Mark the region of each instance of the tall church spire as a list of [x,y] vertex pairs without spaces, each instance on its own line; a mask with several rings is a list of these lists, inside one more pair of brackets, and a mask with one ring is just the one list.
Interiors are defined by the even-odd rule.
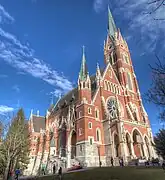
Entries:
[[113,38],[115,34],[115,33],[117,30],[113,17],[109,7],[108,5],[108,30],[109,36],[110,34]]
[[83,49],[82,60],[81,66],[79,74],[79,79],[82,81],[86,80],[88,74],[86,61],[85,54],[85,48],[83,45]]

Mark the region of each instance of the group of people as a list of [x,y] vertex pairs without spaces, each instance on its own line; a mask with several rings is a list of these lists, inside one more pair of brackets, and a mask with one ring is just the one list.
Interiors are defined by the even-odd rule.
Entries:
[[[58,171],[59,180],[63,179],[62,178],[62,167],[60,167]],[[53,168],[53,174],[57,173],[56,172],[56,167],[54,163]]]
[[[123,158],[119,158],[119,163],[120,167],[123,167],[124,166],[124,162]],[[112,156],[111,158],[111,165],[113,168],[114,164],[114,160]]]
[[[60,167],[58,171],[59,180],[63,179],[62,178],[62,167]],[[42,174],[42,175],[46,175],[45,168],[45,166],[43,166],[41,170]],[[53,168],[53,174],[56,174],[56,165],[54,163]]]

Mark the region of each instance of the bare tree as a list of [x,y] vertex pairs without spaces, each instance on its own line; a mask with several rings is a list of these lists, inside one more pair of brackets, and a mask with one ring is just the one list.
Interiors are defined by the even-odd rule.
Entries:
[[[148,12],[145,13],[147,14],[153,14],[157,12],[162,8],[164,8],[165,11],[165,0],[150,0],[148,3],[148,4],[150,7],[148,11]],[[154,20],[165,20],[165,17],[161,17],[159,18],[154,18]]]
[[165,129],[161,129],[163,130],[159,130],[159,131],[156,135],[154,139],[155,143],[156,150],[159,156],[160,154],[163,158],[165,161]]
[[146,98],[148,101],[153,103],[159,107],[161,111],[160,114],[160,118],[161,120],[165,120],[165,63],[164,65],[156,55],[157,59],[157,64],[156,62],[155,67],[150,66],[152,71],[152,83],[151,87],[146,94]]

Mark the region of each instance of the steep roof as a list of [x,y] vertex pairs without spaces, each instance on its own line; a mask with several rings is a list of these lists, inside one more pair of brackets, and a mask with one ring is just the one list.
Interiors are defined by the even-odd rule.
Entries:
[[32,115],[33,126],[34,128],[34,132],[40,132],[40,129],[44,129],[44,131],[46,126],[45,117],[40,116]]
[[[77,87],[75,88],[70,91],[60,99],[54,107],[51,106],[51,109],[49,109],[50,113],[52,110],[55,112],[59,110],[59,107],[63,107],[61,108],[67,107],[71,104],[77,102],[78,98],[78,89]],[[96,76],[95,74],[90,76],[91,84],[92,98],[95,92],[97,87],[96,84]],[[103,67],[101,70],[100,68],[101,75],[103,75],[104,69]],[[64,111],[63,112],[64,114]]]

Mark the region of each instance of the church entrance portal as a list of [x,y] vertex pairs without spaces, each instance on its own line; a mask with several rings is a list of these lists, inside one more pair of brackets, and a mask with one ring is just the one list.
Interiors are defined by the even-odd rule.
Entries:
[[133,142],[134,150],[136,157],[140,158],[143,157],[144,157],[144,156],[143,141],[141,136],[139,132],[137,132],[139,131],[135,129],[133,132]]
[[74,131],[72,132],[71,141],[71,159],[75,159],[74,158],[76,155],[76,140],[77,142],[76,137],[76,132]]

